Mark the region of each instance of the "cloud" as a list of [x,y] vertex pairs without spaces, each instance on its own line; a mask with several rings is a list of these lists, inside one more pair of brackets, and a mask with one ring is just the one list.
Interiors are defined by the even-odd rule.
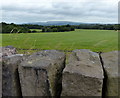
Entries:
[[[4,0],[2,3],[2,21],[9,22],[20,23],[44,21],[52,21],[59,20],[83,22],[88,22],[107,23],[117,23],[118,19],[117,20],[118,12],[118,0],[100,0],[102,1],[94,0],[75,0],[77,1],[71,0],[35,0]],[[1,20],[1,16],[0,18]]]

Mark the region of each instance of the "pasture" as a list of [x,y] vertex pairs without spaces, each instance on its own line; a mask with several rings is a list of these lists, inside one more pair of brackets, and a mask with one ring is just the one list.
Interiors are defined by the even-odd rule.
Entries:
[[3,46],[11,45],[17,48],[28,49],[49,49],[66,50],[83,49],[89,49],[96,52],[100,51],[102,52],[106,52],[116,50],[118,50],[118,32],[117,32],[113,30],[89,30],[77,29],[77,30],[69,32],[59,32],[37,33],[29,33],[11,34],[0,34],[1,37],[2,35],[2,43],[1,41],[0,45]]

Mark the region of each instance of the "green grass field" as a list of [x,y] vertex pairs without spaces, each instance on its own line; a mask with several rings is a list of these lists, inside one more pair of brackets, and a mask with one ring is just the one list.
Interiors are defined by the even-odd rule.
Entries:
[[58,32],[40,33],[32,33],[10,34],[1,34],[0,36],[2,36],[2,41],[1,46],[4,46],[11,45],[18,48],[31,49],[49,49],[66,50],[83,49],[89,49],[96,52],[100,51],[105,52],[116,50],[118,50],[118,32],[110,30],[75,30],[77,31],[65,32]]

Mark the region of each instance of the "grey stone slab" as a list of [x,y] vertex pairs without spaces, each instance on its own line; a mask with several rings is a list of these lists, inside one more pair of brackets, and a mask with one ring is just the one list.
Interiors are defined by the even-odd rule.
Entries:
[[113,52],[102,53],[101,55],[103,62],[104,70],[106,75],[105,79],[106,77],[105,85],[106,89],[105,94],[105,96],[118,96],[118,92],[119,94],[118,89],[118,79],[120,79],[120,75],[118,75],[118,51],[111,51]]
[[22,94],[24,96],[60,96],[61,89],[62,85],[61,86],[62,80],[62,72],[65,65],[64,66],[65,58],[65,54],[61,52],[54,50],[47,50],[43,51],[35,53],[27,58],[20,64],[19,68],[20,82],[21,82]]
[[22,56],[15,56],[15,55],[11,57],[3,57],[2,62],[2,94],[3,98],[5,96],[21,96],[21,90],[18,71],[18,66],[20,63],[22,59]]
[[103,71],[99,56],[98,54],[93,52],[89,50],[83,49],[80,50],[74,50],[70,55],[68,59],[67,65],[66,66],[63,72],[62,88],[62,92],[61,96],[102,96],[102,88],[104,75],[103,77]]

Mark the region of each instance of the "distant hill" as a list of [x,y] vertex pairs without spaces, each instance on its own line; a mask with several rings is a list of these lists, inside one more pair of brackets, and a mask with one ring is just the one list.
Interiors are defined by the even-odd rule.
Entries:
[[66,24],[72,25],[76,25],[85,24],[87,23],[76,22],[64,21],[49,21],[47,22],[37,22],[29,23],[24,23],[27,24],[42,25],[45,26],[58,25],[68,25]]

